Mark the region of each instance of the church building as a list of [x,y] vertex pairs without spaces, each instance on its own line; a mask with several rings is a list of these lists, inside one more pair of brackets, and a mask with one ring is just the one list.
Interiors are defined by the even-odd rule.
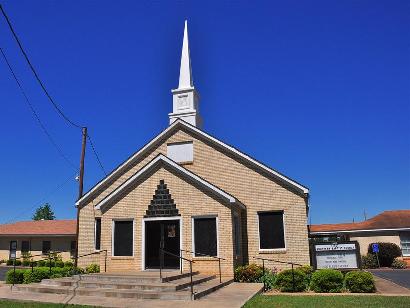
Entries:
[[[251,263],[260,263],[259,257],[309,265],[309,252],[307,222],[309,191],[307,187],[284,175],[202,130],[202,120],[200,114],[200,96],[193,84],[187,25],[185,21],[178,89],[172,90],[172,113],[169,113],[169,126],[126,160],[85,194],[76,204],[79,209],[79,256],[99,251],[106,251],[106,272],[131,272],[160,269],[160,248],[164,250],[163,268],[189,271],[189,262],[173,255],[180,256],[193,261],[194,270],[206,273],[218,273],[218,257],[223,258],[220,265],[224,276],[232,276],[236,266]],[[95,261],[95,255],[78,259],[80,267]],[[286,264],[266,262],[267,266],[285,268]],[[101,254],[100,263],[102,268],[105,257]]]

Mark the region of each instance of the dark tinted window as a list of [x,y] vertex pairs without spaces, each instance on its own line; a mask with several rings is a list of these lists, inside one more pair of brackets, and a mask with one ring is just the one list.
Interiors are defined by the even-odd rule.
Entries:
[[194,232],[195,256],[201,256],[201,254],[212,256],[217,256],[217,237],[216,222],[216,218],[194,218]]
[[21,252],[29,252],[30,250],[30,242],[28,241],[22,241],[21,250]]
[[100,250],[101,240],[101,220],[102,219],[99,218],[95,219],[95,248],[96,250]]
[[51,241],[43,241],[42,244],[42,252],[43,254],[47,254],[51,249]]
[[115,221],[114,230],[114,256],[133,256],[133,221]]
[[259,229],[260,249],[272,249],[285,248],[284,232],[283,225],[283,212],[264,212],[258,213],[259,219]]

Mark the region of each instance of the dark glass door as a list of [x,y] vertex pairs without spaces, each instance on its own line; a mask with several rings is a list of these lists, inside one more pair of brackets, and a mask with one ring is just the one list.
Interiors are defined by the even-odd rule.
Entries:
[[[148,269],[156,269],[160,267],[160,257],[159,248],[163,248],[164,250],[176,255],[180,256],[180,235],[179,220],[163,220],[159,221],[145,221],[145,267]],[[164,256],[164,262],[163,267],[169,269],[178,269],[180,265],[180,261],[178,257],[171,256],[165,253]]]

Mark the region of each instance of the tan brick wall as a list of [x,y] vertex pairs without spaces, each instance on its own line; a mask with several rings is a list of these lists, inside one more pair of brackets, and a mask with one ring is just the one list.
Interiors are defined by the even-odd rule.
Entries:
[[[31,241],[31,251],[30,251],[33,256],[42,254],[42,241],[51,241],[51,249],[57,251],[61,251],[61,255],[63,259],[63,261],[67,261],[71,260],[70,247],[71,249],[71,241],[75,241],[75,236],[69,237],[44,237],[39,238],[13,237],[0,237],[0,260],[5,260],[9,259],[9,249],[10,241],[17,240],[17,258],[21,257],[21,249],[22,241]],[[35,257],[35,260],[41,259],[44,257]]]
[[[305,264],[309,264],[309,255],[305,198],[280,182],[258,172],[252,167],[227,154],[221,149],[182,130],[180,130],[162,141],[160,145],[152,149],[137,161],[108,187],[101,189],[99,193],[82,211],[80,225],[83,234],[87,234],[88,239],[93,233],[93,222],[93,212],[91,204],[96,204],[137,171],[160,153],[166,155],[166,143],[194,140],[194,162],[183,166],[231,194],[240,200],[247,207],[242,217],[242,225],[244,261],[255,262],[253,257],[263,257]],[[257,215],[257,211],[269,211],[278,210],[284,211],[285,219],[286,250],[267,253],[259,252]],[[80,251],[90,251],[90,243],[80,241]],[[278,263],[271,265],[281,268],[285,267]],[[232,227],[232,221],[229,221],[230,227]],[[240,264],[242,258],[238,258]],[[231,252],[233,247],[231,243]]]

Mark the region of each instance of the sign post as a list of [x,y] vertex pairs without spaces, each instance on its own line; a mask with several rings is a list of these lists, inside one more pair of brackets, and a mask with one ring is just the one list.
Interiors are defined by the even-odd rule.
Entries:
[[378,256],[379,250],[379,244],[377,243],[373,243],[372,245],[372,249],[373,253],[377,254],[376,255],[378,266],[380,269],[380,264]]

